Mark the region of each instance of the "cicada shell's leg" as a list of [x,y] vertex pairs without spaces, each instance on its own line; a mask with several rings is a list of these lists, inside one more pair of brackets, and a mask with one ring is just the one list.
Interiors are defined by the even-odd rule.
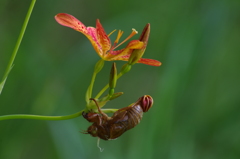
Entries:
[[108,115],[103,112],[102,111],[100,108],[100,106],[99,106],[97,101],[93,98],[90,98],[91,101],[92,99],[95,103],[98,109],[98,112],[105,118],[103,119],[109,120],[109,119]]
[[90,122],[94,122],[98,119],[99,115],[100,114],[91,112],[87,113],[83,112],[82,115],[84,118]]
[[101,119],[102,116],[100,114],[96,113],[89,112],[91,113],[84,113],[82,114],[84,118],[90,122],[100,124],[102,124],[102,117]]

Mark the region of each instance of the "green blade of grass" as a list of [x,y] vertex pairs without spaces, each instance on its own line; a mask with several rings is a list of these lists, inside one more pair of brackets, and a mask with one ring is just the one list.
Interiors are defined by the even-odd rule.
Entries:
[[13,63],[18,51],[20,45],[23,37],[29,20],[33,9],[35,4],[36,0],[32,0],[31,4],[30,5],[29,9],[25,18],[21,31],[17,41],[14,49],[10,59],[7,67],[4,74],[1,82],[0,83],[0,96],[2,91],[8,76],[13,66]]

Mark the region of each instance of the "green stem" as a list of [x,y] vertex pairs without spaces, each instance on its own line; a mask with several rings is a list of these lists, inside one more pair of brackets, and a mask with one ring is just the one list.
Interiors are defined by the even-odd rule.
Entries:
[[[34,115],[24,114],[20,114],[6,115],[0,116],[0,121],[2,120],[19,119],[26,119],[43,120],[66,120],[75,118],[81,116],[83,111],[86,111],[84,110],[86,109],[82,110],[74,114],[63,116],[48,116]],[[103,109],[101,110],[105,113],[113,113],[117,111],[119,109]]]
[[86,94],[85,99],[87,103],[88,106],[90,102],[89,98],[90,99],[92,96],[92,91],[95,80],[97,73],[99,73],[103,67],[104,65],[104,60],[102,59],[100,59],[95,65],[94,71],[92,77],[91,82],[87,90]]
[[13,63],[18,51],[20,45],[23,37],[29,20],[33,9],[35,4],[36,0],[32,0],[31,4],[30,5],[29,9],[25,18],[21,31],[17,41],[15,47],[13,51],[9,62],[4,74],[1,82],[0,83],[3,86],[0,89],[0,95],[3,88],[5,82],[9,73],[10,72],[12,67],[13,67]]
[[85,110],[81,110],[81,111],[74,114],[69,115],[65,116],[48,116],[34,115],[24,114],[20,114],[6,115],[0,116],[0,121],[2,120],[17,119],[28,119],[43,120],[66,120],[70,119],[75,118],[82,115],[82,112]]
[[[119,74],[117,75],[117,79],[118,79],[124,74],[130,71],[132,66],[131,64],[127,63],[123,65],[121,70]],[[109,86],[109,84],[107,84],[97,95],[95,98],[96,99],[98,99],[106,90]]]
[[86,101],[88,105],[90,101],[89,99],[90,99],[92,95],[92,91],[95,80],[97,73],[95,72],[94,71],[92,77],[91,82],[87,90],[86,97]]
[[[95,99],[97,99],[108,89],[109,85],[108,83],[107,86],[106,84],[104,88],[102,88],[102,90],[96,95]],[[117,79],[119,79],[123,74],[121,71],[117,76]]]

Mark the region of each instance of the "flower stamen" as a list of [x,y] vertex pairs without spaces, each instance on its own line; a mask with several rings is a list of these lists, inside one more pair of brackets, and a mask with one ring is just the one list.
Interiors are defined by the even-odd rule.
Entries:
[[116,29],[114,30],[108,34],[108,37],[110,37],[112,33],[113,33],[117,30]]
[[124,32],[120,30],[119,29],[118,34],[116,40],[115,39],[114,44],[117,44],[119,41]]
[[[115,49],[124,43],[136,34],[139,33],[134,29],[132,29],[132,31],[130,35],[124,40],[122,42],[112,49],[113,51]],[[121,33],[121,35],[122,35],[122,34]],[[119,38],[120,38],[120,37],[119,36]],[[115,39],[115,41],[116,41],[116,40]]]
[[115,40],[113,45],[110,50],[110,51],[114,50],[116,45],[119,41],[124,32],[120,30],[119,29],[118,34],[116,40]]

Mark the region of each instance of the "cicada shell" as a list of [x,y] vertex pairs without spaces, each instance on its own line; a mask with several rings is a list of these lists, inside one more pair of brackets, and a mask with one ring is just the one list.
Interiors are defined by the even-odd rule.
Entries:
[[98,137],[104,140],[110,140],[115,139],[122,135],[123,133],[139,124],[142,118],[143,114],[143,112],[146,112],[152,107],[153,103],[153,99],[152,97],[148,95],[143,95],[145,96],[140,97],[137,101],[129,106],[120,109],[114,113],[112,117],[109,117],[106,113],[102,112],[96,101],[97,100],[91,99],[95,101],[98,108],[99,113],[90,112],[88,113],[83,112],[83,117],[88,121],[93,123],[88,129],[85,133],[85,134],[89,134],[93,136],[94,137]]

